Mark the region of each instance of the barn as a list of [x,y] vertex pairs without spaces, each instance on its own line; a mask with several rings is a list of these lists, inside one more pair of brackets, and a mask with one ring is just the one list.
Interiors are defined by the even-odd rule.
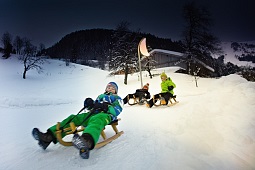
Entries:
[[167,67],[174,66],[178,66],[184,69],[187,67],[185,62],[183,62],[187,56],[188,55],[183,54],[183,53],[171,51],[160,49],[153,49],[153,50],[149,52],[151,59],[156,61],[155,66],[157,68]]

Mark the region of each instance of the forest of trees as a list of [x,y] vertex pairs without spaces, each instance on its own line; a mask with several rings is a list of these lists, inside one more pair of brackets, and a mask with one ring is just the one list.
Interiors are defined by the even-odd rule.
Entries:
[[[101,29],[90,29],[88,30],[83,30],[74,32],[67,35],[54,45],[46,50],[47,55],[48,55],[52,58],[66,58],[73,62],[79,62],[81,59],[84,63],[87,60],[97,60],[101,61],[103,60],[107,60],[109,56],[115,42],[119,39],[115,37],[118,30]],[[126,35],[132,33],[132,36],[127,37],[126,38],[126,43],[131,43],[138,45],[141,38],[146,37],[147,39],[147,44],[149,44],[149,48],[157,48],[182,52],[183,50],[179,42],[174,42],[170,39],[159,38],[155,36],[150,34],[146,34],[129,31],[124,31]],[[134,41],[133,36],[137,37]]]

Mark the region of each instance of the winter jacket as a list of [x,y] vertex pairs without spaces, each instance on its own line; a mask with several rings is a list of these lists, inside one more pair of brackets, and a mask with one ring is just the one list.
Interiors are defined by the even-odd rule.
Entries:
[[101,103],[105,102],[109,103],[108,110],[107,114],[108,113],[109,113],[115,117],[117,117],[122,111],[123,103],[122,99],[118,95],[110,93],[105,93],[103,94],[102,94],[97,97],[95,102],[97,102]]
[[150,94],[147,89],[137,89],[135,93],[134,94],[135,96],[140,98],[140,99],[144,98],[149,99],[150,98]]
[[174,89],[176,86],[174,82],[173,84],[173,81],[169,78],[165,79],[167,80],[161,82],[161,88],[162,92],[161,90],[162,93],[171,92],[169,93],[174,94],[173,89],[171,90],[168,89],[169,86],[173,86]]

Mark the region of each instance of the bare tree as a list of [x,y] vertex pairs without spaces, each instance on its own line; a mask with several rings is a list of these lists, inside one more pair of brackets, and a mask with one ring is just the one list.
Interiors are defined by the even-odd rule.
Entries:
[[142,67],[145,68],[143,69],[147,71],[151,79],[152,79],[153,75],[151,74],[151,70],[155,69],[155,67],[156,61],[151,58],[153,57],[144,57],[141,59]]
[[[210,31],[210,27],[212,24],[212,20],[209,12],[206,8],[198,7],[195,2],[191,2],[184,5],[183,10],[183,17],[186,23],[183,33],[183,38],[182,43],[184,44],[184,48],[189,56],[187,62],[187,73],[191,75],[198,74],[205,74],[206,71],[202,71],[202,69],[198,62],[199,60],[206,64],[212,64],[213,60],[210,54],[220,54],[222,51],[220,46],[220,42]],[[209,71],[211,70],[206,69]]]
[[1,41],[4,47],[3,46],[4,50],[4,54],[3,57],[7,59],[8,58],[10,57],[10,53],[12,52],[12,37],[10,33],[6,32],[7,33],[4,33],[1,39]]
[[[148,57],[146,56],[144,56],[141,58],[142,70],[146,70],[148,73],[150,78],[152,79],[153,75],[151,73],[152,70],[156,68],[155,66],[157,62],[156,60],[152,59],[152,55]],[[149,49],[147,50],[152,51],[152,48],[150,47],[147,48]]]
[[22,60],[24,66],[23,79],[26,79],[26,75],[27,71],[34,69],[36,69],[38,72],[39,74],[42,70],[42,67],[40,66],[44,63],[44,59],[40,56],[36,56],[37,50],[36,51],[36,46],[32,45],[30,41],[26,38],[23,39],[24,44],[24,48],[21,57],[20,55],[20,60]]

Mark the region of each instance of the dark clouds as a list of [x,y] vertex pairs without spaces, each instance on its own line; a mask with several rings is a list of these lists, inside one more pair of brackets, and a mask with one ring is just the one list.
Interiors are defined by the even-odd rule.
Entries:
[[[81,0],[47,0],[43,1],[31,0],[0,0],[0,9],[1,13],[0,18],[0,35],[7,31],[15,37],[17,35],[24,37],[30,38],[35,45],[43,43],[48,47],[52,45],[61,39],[65,35],[78,30],[97,28],[101,28],[114,29],[119,22],[123,21],[129,21],[133,30],[141,29],[142,32],[150,33],[159,37],[168,38],[179,41],[183,27],[183,20],[181,16],[182,7],[187,0],[154,0],[150,1],[144,0]],[[213,33],[224,41],[246,41],[255,40],[255,24],[254,20],[255,16],[254,8],[255,4],[254,0],[245,0],[241,1],[229,0],[216,0],[212,1],[196,0],[197,4],[204,6],[209,10],[214,21],[214,25],[212,28]]]

